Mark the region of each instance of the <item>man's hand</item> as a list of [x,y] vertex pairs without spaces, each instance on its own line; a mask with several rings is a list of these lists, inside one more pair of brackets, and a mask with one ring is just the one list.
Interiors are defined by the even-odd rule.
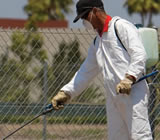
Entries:
[[134,77],[129,75],[126,75],[125,79],[120,81],[120,83],[116,86],[116,90],[117,94],[125,94],[129,95],[131,91],[131,87],[134,82],[136,81]]
[[70,95],[66,94],[64,91],[60,91],[60,93],[59,91],[57,95],[53,97],[52,102],[53,107],[56,111],[57,110],[64,108],[64,104],[71,98]]

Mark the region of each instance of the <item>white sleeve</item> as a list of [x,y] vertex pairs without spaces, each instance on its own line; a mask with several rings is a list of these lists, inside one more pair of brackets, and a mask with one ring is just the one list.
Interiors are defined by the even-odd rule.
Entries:
[[140,78],[145,71],[146,55],[146,53],[143,45],[139,34],[138,33],[138,29],[131,23],[127,21],[122,19],[123,20],[118,20],[118,22],[116,24],[118,30],[118,34],[122,42],[126,49],[129,54],[130,58],[130,62],[129,66],[127,70],[127,74],[134,76],[136,79],[137,81]]
[[61,90],[65,91],[67,93],[72,97],[70,98],[74,98],[74,97],[79,95],[86,87],[87,89],[87,87],[92,79],[97,75],[99,70],[98,71],[97,59],[96,61],[96,56],[94,48],[94,47],[93,43],[89,49],[87,58],[85,60],[78,71],[75,74],[71,81],[63,87],[62,88]]

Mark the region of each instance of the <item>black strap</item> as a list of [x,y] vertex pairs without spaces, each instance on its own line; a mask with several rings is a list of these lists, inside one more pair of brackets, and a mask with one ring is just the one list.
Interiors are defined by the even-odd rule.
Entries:
[[94,44],[95,46],[97,36],[94,38]]
[[[116,22],[120,19],[117,19],[114,23],[114,27],[115,33],[117,37],[123,48],[127,51],[127,50],[123,44],[119,36],[118,35],[118,30],[116,26]],[[97,36],[94,38],[94,44],[95,46]]]
[[116,22],[120,19],[117,19],[114,23],[114,27],[115,33],[117,37],[123,48],[127,51],[127,50],[121,40],[119,36],[118,35],[118,30],[116,26]]

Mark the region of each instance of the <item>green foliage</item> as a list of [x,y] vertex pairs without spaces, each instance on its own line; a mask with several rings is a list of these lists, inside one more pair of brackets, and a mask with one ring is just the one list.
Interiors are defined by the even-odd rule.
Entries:
[[69,7],[73,4],[73,0],[50,0],[51,3],[48,9],[49,20],[50,19],[59,19],[57,20],[61,19],[65,19],[64,13],[68,13],[71,12],[71,8]]
[[79,45],[79,44],[76,40],[67,44],[66,42],[62,42],[59,46],[59,51],[55,54],[53,58],[52,67],[49,68],[49,84],[48,82],[49,88],[49,96],[50,94],[52,95],[56,94],[63,85],[69,82],[75,73],[79,68],[83,61],[80,56]]
[[[12,116],[14,115],[8,115],[4,117],[3,115],[0,115],[0,119],[2,124],[4,123],[9,124],[21,124],[25,122],[26,121],[31,121],[29,120],[34,119],[32,118],[36,116],[26,116],[20,115],[22,116],[16,115]],[[34,124],[41,122],[40,121],[40,119],[39,118],[37,119],[36,120],[31,123]]]
[[36,29],[37,31],[37,23],[40,22],[44,22],[48,20],[48,12],[47,10],[50,4],[50,0],[39,0],[37,3],[37,0],[29,0],[27,5],[24,7],[24,11],[27,13],[28,17],[28,21],[25,26],[26,26],[26,29],[31,29],[35,31]]
[[[63,86],[69,82],[76,72],[77,72],[84,60],[85,59],[82,59],[80,54],[79,45],[78,41],[75,40],[75,41],[69,43],[63,42],[59,45],[59,51],[54,55],[52,67],[49,68],[48,77],[48,86],[49,88],[48,95],[51,96],[55,95]],[[91,103],[95,102],[94,103],[100,102],[98,103],[104,103],[104,98],[102,99],[103,94],[100,92],[98,87],[94,87],[94,85],[92,85],[84,91],[81,95],[74,99],[75,102]],[[42,76],[43,73],[39,74]]]
[[73,0],[39,0],[37,3],[37,0],[28,0],[28,3],[24,8],[25,11],[29,17],[30,22],[28,22],[27,27],[31,28],[30,27],[30,25],[35,25],[35,22],[40,21],[38,22],[43,22],[48,20],[49,19],[55,20],[56,19],[63,19],[65,18],[64,14],[67,13],[71,12],[70,4],[71,5],[73,4]]
[[[38,88],[43,89],[43,78],[44,72],[43,67],[44,63],[47,58],[47,54],[43,47],[43,38],[40,33],[37,32],[38,27],[37,26],[37,22],[44,22],[48,20],[48,15],[54,19],[62,19],[64,12],[69,12],[69,6],[74,1],[70,0],[61,1],[59,0],[39,0],[37,3],[37,0],[29,0],[27,5],[24,8],[28,16],[28,20],[25,26],[27,32],[23,32],[17,31],[13,33],[11,39],[12,43],[8,50],[8,51],[12,53],[13,57],[11,58],[7,57],[6,55],[1,57],[1,61],[3,66],[1,68],[0,74],[0,78],[1,94],[3,98],[0,99],[3,101],[12,102],[16,102],[29,103],[29,95],[31,91],[32,85],[36,85]],[[53,62],[52,66],[49,66],[48,71],[48,95],[52,95],[56,94],[63,85],[69,82],[75,73],[79,68],[83,61],[80,56],[81,56],[79,49],[79,44],[76,40],[67,44],[66,42],[62,42],[59,47],[59,52],[54,55]],[[89,94],[92,92],[97,92],[97,89],[93,89],[89,88],[86,93]],[[33,61],[38,61],[38,67],[33,65]]]
[[[91,116],[86,119],[86,116],[80,116],[72,117],[74,116],[69,116],[63,117],[65,116],[60,117],[62,116],[57,117],[56,115],[56,117],[52,116],[53,117],[48,117],[47,120],[48,120],[48,124],[93,124],[91,125],[96,124],[106,124],[107,122],[106,117],[104,116]],[[20,115],[22,116],[14,115],[15,116],[9,115],[4,117],[2,114],[0,117],[1,123],[14,124],[20,124],[22,123],[30,120],[33,119],[34,116],[26,116]],[[36,124],[41,122],[40,119],[40,118],[36,119],[32,124]]]
[[78,116],[72,117],[74,116],[68,116],[64,117],[63,115],[63,117],[59,116],[60,117],[51,117],[48,119],[48,123],[51,124],[82,124],[80,125],[85,124],[106,124],[107,122],[106,117],[104,116],[92,116],[88,117],[84,116]]
[[31,74],[27,73],[26,69],[24,64],[13,59],[4,59],[2,58],[6,56],[2,56],[1,62],[0,77],[0,85],[1,89],[0,96],[1,96],[0,101],[11,102],[15,102],[15,101],[20,103],[21,102],[26,103],[29,101],[28,96],[27,97],[29,91],[29,87],[28,85],[33,78],[33,77]]
[[27,53],[27,46],[26,48],[27,42],[27,41],[24,36],[21,32],[14,32],[12,36],[12,40],[13,44],[11,46],[11,50],[18,56],[19,56],[22,61],[26,59],[28,51]]
[[[13,33],[11,39],[12,43],[8,51],[10,51],[14,54],[15,58],[16,59],[7,58],[6,57],[5,62],[2,62],[3,66],[1,68],[1,79],[0,84],[2,88],[1,93],[3,97],[4,98],[0,98],[4,101],[17,102],[21,102],[25,103],[29,102],[30,85],[31,80],[33,83],[35,78],[35,73],[33,73],[31,69],[34,69],[34,67],[29,67],[32,63],[33,60],[36,59],[42,64],[47,58],[47,54],[45,50],[43,48],[43,39],[40,33],[37,32],[37,23],[40,22],[44,22],[48,20],[48,17],[46,9],[48,8],[50,4],[50,0],[44,0],[46,1],[41,0],[37,2],[36,0],[29,0],[29,2],[24,8],[29,17],[27,22],[25,26],[28,31],[27,33],[23,32],[17,31]],[[4,59],[2,55],[2,60]],[[5,76],[2,75],[7,75]]]
[[33,56],[42,63],[48,58],[47,53],[42,47],[43,45],[43,38],[39,33],[35,32],[33,32],[30,36],[30,44],[31,48],[30,57]]
[[14,54],[15,53],[16,56],[20,58],[20,60],[24,62],[24,63],[28,63],[31,62],[32,59],[35,55],[35,57],[39,59],[37,60],[44,61],[46,58],[47,60],[47,55],[43,48],[42,47],[43,43],[43,39],[41,35],[36,32],[31,32],[27,34],[25,34],[21,32],[17,31],[12,34],[12,36],[11,41],[12,39],[11,50]]
[[93,86],[95,85],[90,85],[86,90],[82,92],[82,94],[76,97],[73,101],[77,102],[86,103],[94,103],[105,104],[105,98],[103,94],[103,93],[100,92],[100,88],[98,87]]
[[[159,45],[159,62],[160,60],[160,43]],[[159,67],[159,69],[160,69],[160,68]]]

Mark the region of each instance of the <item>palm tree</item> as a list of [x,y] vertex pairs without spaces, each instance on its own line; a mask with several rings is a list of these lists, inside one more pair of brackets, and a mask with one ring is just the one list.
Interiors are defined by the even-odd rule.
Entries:
[[154,13],[156,15],[160,13],[160,0],[152,0],[152,2],[150,6],[149,17],[149,19],[148,26],[152,26],[153,25],[152,21],[152,17]]
[[152,20],[152,18],[153,14],[157,14],[160,13],[160,0],[126,0],[125,4],[124,2],[124,7],[127,7],[128,11],[128,12],[131,16],[133,13],[137,13],[140,14],[141,18],[142,25],[144,25],[145,18],[148,17],[149,17],[148,26],[149,26],[153,25]]

